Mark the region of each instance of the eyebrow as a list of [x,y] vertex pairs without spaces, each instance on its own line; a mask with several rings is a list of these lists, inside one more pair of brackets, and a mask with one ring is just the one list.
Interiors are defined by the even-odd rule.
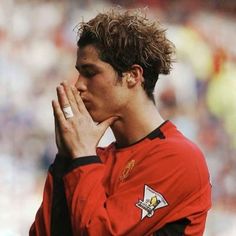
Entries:
[[75,67],[79,72],[81,69],[85,69],[90,68],[99,70],[99,69],[96,65],[92,64],[84,64],[80,66],[76,64]]

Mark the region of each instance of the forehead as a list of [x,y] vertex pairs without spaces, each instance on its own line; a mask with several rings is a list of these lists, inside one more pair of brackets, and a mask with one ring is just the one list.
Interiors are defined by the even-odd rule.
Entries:
[[88,45],[81,48],[78,48],[77,53],[77,64],[92,63],[100,63],[102,62],[99,57],[99,53],[95,46],[91,45]]

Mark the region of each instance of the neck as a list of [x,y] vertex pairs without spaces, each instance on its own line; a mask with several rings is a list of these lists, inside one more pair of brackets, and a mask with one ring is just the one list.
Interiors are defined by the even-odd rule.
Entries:
[[141,104],[136,102],[136,106],[133,104],[126,108],[124,115],[121,115],[119,120],[116,121],[111,127],[113,132],[116,139],[117,144],[122,147],[130,145],[140,140],[146,136],[156,128],[161,125],[164,121],[160,115],[154,103],[150,99],[145,101],[141,101]]

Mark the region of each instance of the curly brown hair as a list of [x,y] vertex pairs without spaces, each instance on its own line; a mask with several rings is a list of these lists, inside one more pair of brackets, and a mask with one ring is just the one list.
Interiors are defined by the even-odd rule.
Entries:
[[159,22],[153,22],[148,19],[145,13],[139,10],[133,11],[129,10],[113,9],[104,13],[99,13],[96,17],[89,21],[80,23],[78,27],[78,33],[79,39],[77,43],[78,47],[82,47],[92,43],[99,51],[100,59],[108,63],[117,71],[119,76],[122,76],[122,73],[129,71],[134,64],[138,64],[143,68],[144,84],[144,88],[148,96],[153,100],[153,91],[159,74],[167,74],[170,72],[172,61],[172,57],[175,50],[173,43],[166,39],[165,30],[161,28]]

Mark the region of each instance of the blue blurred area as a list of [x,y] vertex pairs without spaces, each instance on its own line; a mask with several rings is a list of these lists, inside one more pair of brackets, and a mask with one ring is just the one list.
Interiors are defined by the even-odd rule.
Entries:
[[[236,116],[236,33],[236,4],[232,1],[185,1],[163,1],[159,0],[139,1],[126,0],[100,1],[90,0],[78,1],[0,0],[0,148],[0,236],[17,236],[26,235],[42,199],[42,192],[47,169],[54,157],[56,150],[54,139],[54,127],[51,100],[56,97],[55,88],[59,82],[66,79],[74,83],[77,73],[74,68],[76,53],[76,36],[75,27],[83,18],[86,20],[94,16],[97,12],[118,4],[123,7],[130,8],[148,6],[146,12],[151,18],[160,20],[167,29],[167,36],[175,43],[177,52],[176,62],[170,75],[161,77],[157,84],[155,91],[156,102],[164,118],[172,120],[186,136],[198,144],[205,154],[210,171],[213,188],[213,207],[209,215],[205,235],[210,236],[236,235]],[[111,134],[107,132],[100,145],[105,145],[113,139]]]

